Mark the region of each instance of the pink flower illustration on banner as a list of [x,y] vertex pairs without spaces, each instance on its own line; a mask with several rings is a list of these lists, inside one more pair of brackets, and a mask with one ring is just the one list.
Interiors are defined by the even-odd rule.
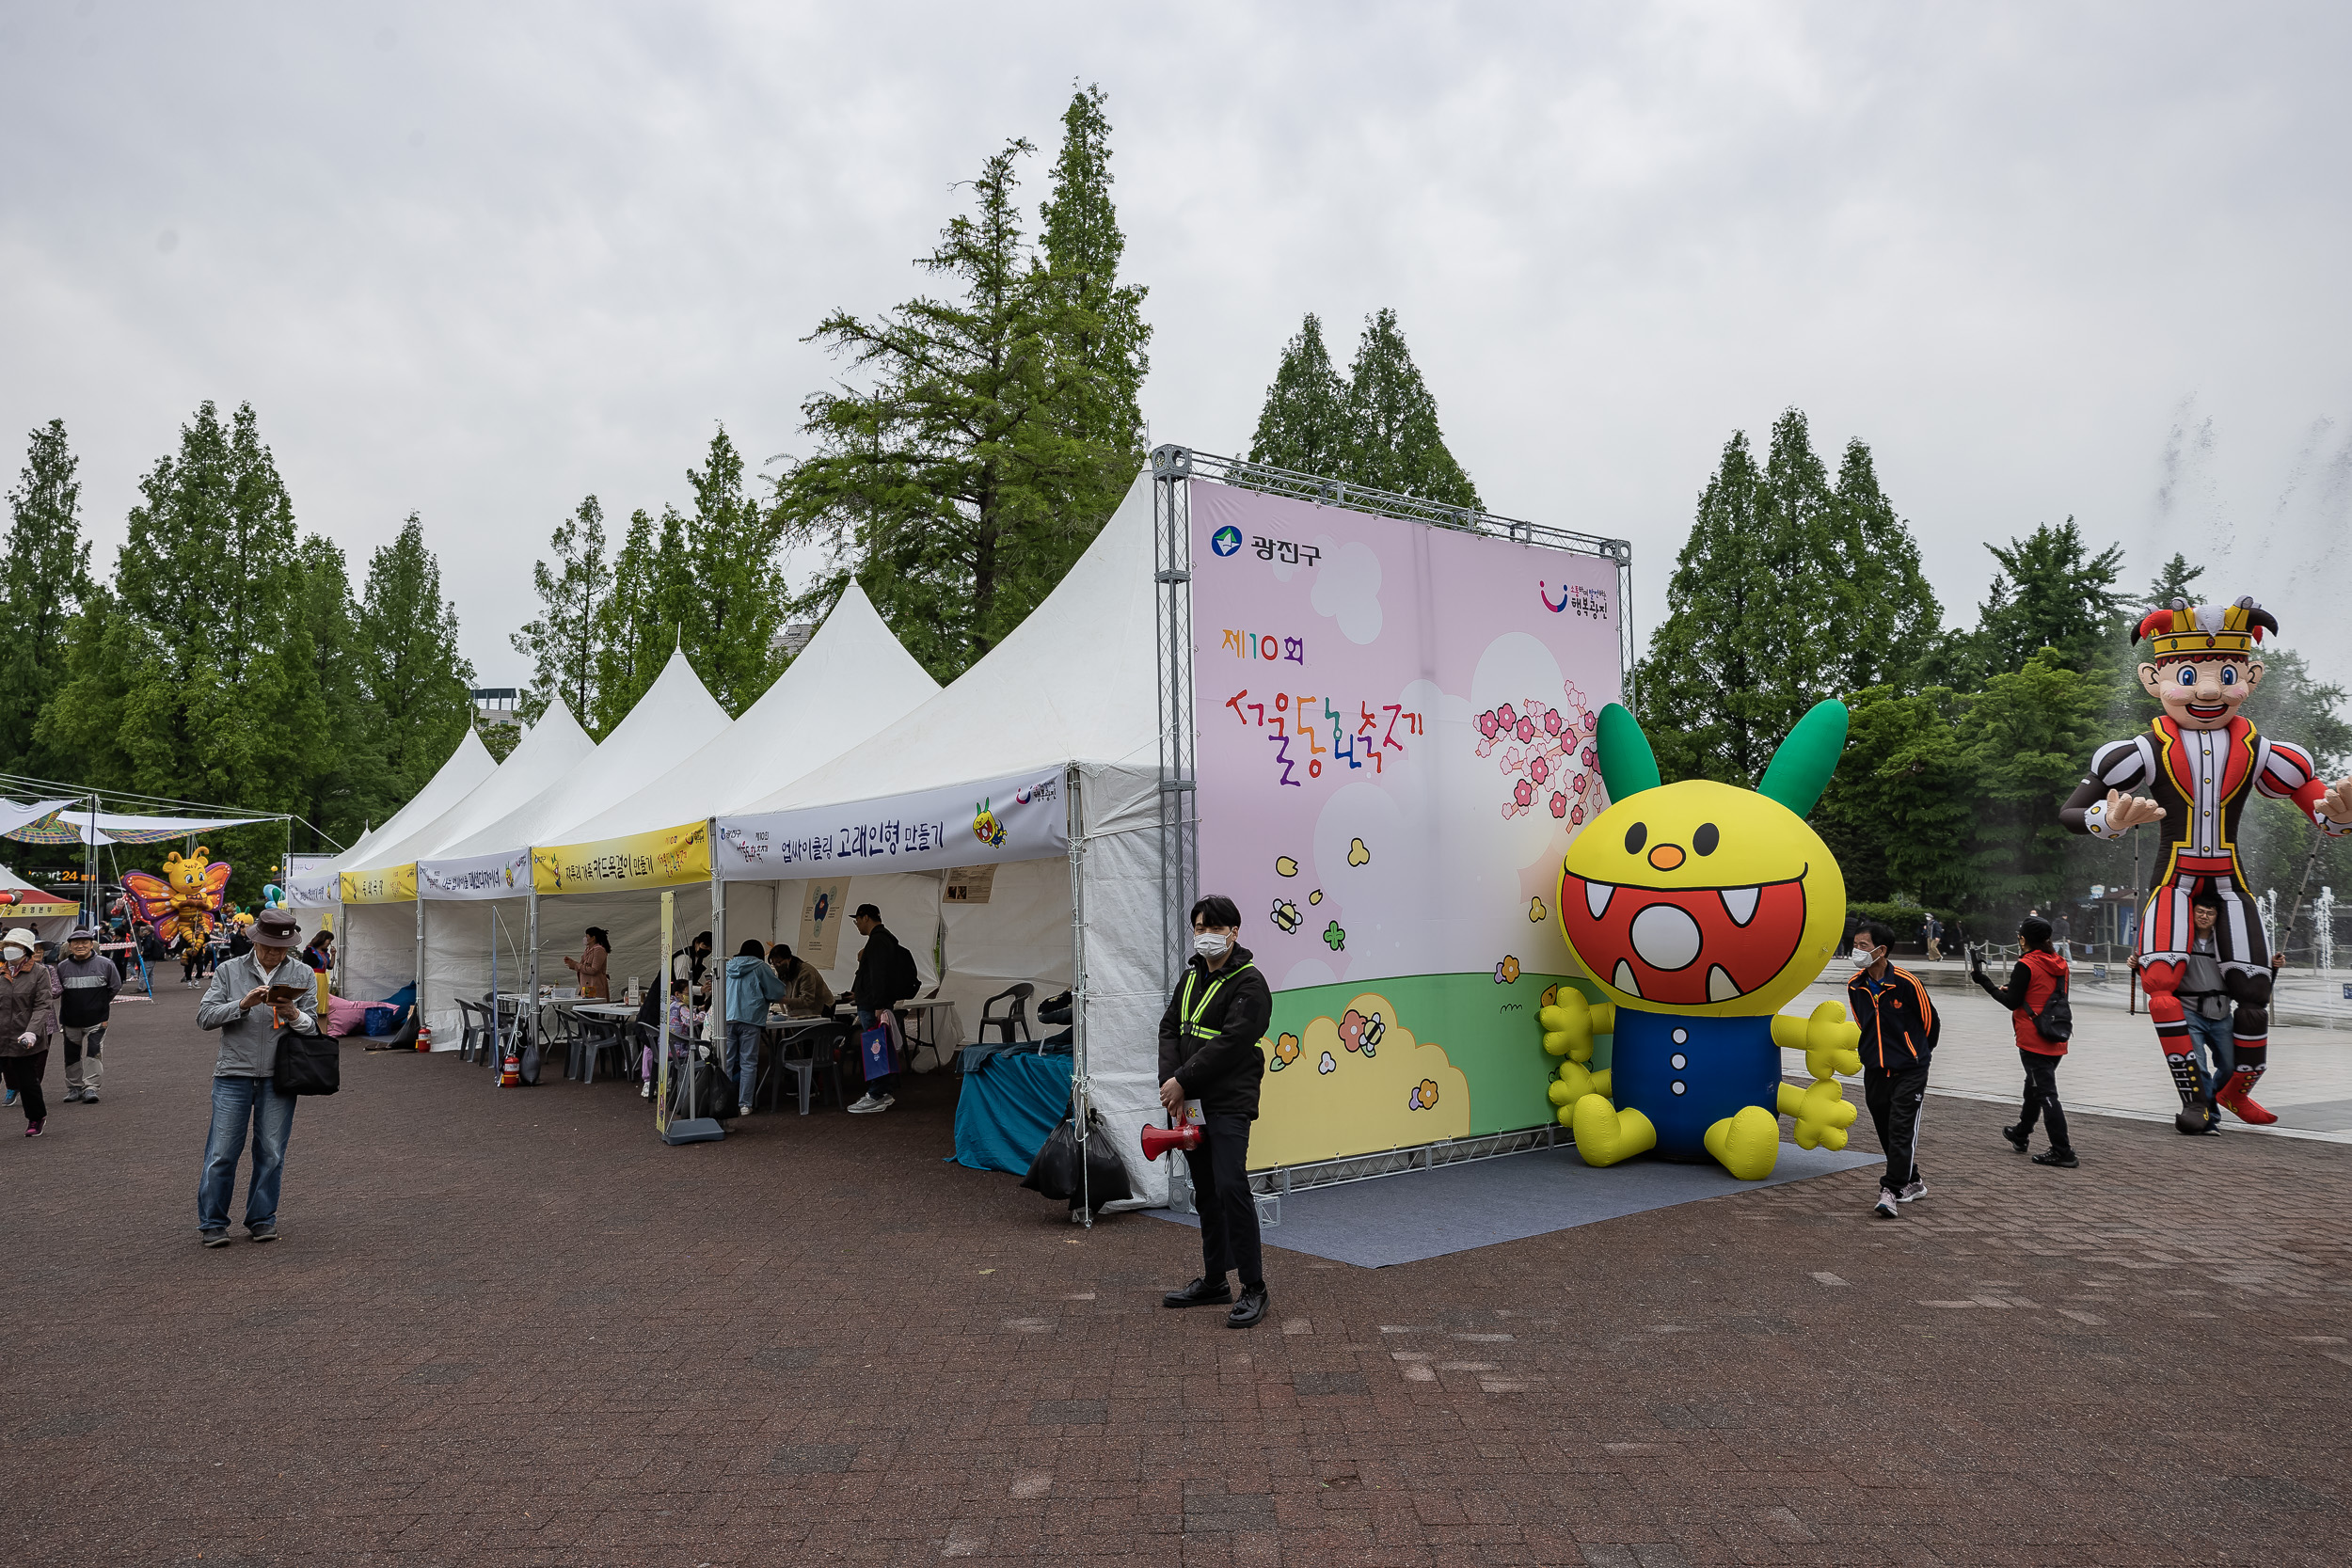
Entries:
[[1482,736],[1490,741],[1496,737],[1500,727],[1500,722],[1495,713],[1490,710],[1480,715],[1477,721]]
[[1547,782],[1550,775],[1550,767],[1545,756],[1537,755],[1531,760],[1529,767],[1529,775],[1533,782],[1539,785]]
[[1597,748],[1588,745],[1581,750],[1581,760],[1584,768],[1590,769],[1597,767]]
[[1581,795],[1587,790],[1587,776],[1582,773],[1578,773],[1572,777],[1571,786],[1577,794]]
[[1554,791],[1549,798],[1550,814],[1556,818],[1564,818],[1567,812],[1567,798],[1564,793]]
[[1562,716],[1556,709],[1546,713],[1544,718],[1543,726],[1546,734],[1556,737],[1563,728]]
[[1569,815],[1569,819],[1572,825],[1581,825],[1584,818],[1584,808],[1581,804],[1572,808]]
[[1496,718],[1501,725],[1507,728],[1516,728],[1519,718],[1510,704],[1504,704],[1496,710]]

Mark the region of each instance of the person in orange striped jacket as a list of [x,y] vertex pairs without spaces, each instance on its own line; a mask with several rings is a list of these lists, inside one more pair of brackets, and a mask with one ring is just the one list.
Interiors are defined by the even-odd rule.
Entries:
[[1916,1160],[1917,1142],[1931,1053],[1940,1034],[1940,1019],[1917,976],[1891,963],[1892,930],[1885,923],[1868,920],[1855,929],[1851,956],[1858,971],[1848,986],[1850,1009],[1860,1028],[1866,1101],[1887,1162],[1874,1212],[1883,1218],[1898,1217],[1899,1204],[1916,1200],[1928,1189]]

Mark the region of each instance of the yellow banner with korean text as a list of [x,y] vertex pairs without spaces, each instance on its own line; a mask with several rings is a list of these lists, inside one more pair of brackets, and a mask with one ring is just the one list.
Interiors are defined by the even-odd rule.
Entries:
[[711,865],[707,819],[700,819],[675,827],[584,844],[533,847],[531,852],[532,886],[542,895],[605,891],[669,888],[708,880]]
[[341,873],[342,901],[347,904],[380,904],[416,901],[417,895],[417,868],[414,862],[400,865],[370,870]]

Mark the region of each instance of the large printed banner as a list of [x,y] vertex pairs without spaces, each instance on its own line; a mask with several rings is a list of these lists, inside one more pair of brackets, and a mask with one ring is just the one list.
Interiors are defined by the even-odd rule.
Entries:
[[531,862],[529,850],[417,863],[418,889],[421,897],[433,901],[465,901],[521,896],[530,893]]
[[1253,1164],[1287,1164],[1542,1125],[1551,1117],[1536,1014],[1546,993],[1575,973],[1549,905],[1569,837],[1602,804],[1592,743],[1599,706],[1622,695],[1614,562],[1192,480],[1190,488],[1201,892],[1232,895],[1244,914],[1243,941],[1276,993]]
[[669,888],[708,880],[711,868],[707,818],[676,826],[608,840],[565,846],[535,847],[530,850],[532,882],[542,895]]
[[1063,856],[1069,851],[1062,768],[856,802],[719,819],[719,875],[727,881],[920,871]]
[[417,867],[413,862],[400,866],[341,873],[341,901],[347,904],[374,904],[415,901],[417,895]]

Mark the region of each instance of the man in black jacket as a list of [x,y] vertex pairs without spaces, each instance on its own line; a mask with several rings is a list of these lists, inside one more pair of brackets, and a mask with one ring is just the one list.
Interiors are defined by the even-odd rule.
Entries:
[[1918,977],[1890,962],[1892,929],[1881,921],[1867,921],[1854,931],[1852,956],[1858,971],[1848,986],[1849,1005],[1861,1032],[1859,1051],[1864,1066],[1865,1098],[1888,1163],[1874,1212],[1883,1217],[1897,1217],[1899,1204],[1918,1199],[1928,1189],[1915,1159],[1920,1117],[1930,1072],[1931,1052],[1940,1035],[1940,1021]]
[[[866,942],[860,954],[851,990],[857,1011],[857,1030],[860,1036],[875,1025],[876,1014],[916,993],[920,984],[913,957],[882,924],[878,907],[868,902],[858,907],[851,919]],[[846,1108],[852,1114],[877,1114],[895,1104],[895,1073],[867,1079],[865,1096]]]
[[1253,1327],[1268,1310],[1257,1212],[1247,1177],[1249,1128],[1256,1116],[1265,1060],[1260,1047],[1270,1020],[1270,989],[1237,939],[1242,916],[1232,898],[1213,895],[1200,898],[1191,911],[1195,952],[1160,1023],[1159,1040],[1160,1100],[1176,1126],[1189,1119],[1201,1127],[1201,1142],[1185,1154],[1201,1229],[1204,1275],[1163,1299],[1169,1308],[1233,1302],[1225,1275],[1238,1273],[1243,1292],[1227,1316],[1229,1327]]

